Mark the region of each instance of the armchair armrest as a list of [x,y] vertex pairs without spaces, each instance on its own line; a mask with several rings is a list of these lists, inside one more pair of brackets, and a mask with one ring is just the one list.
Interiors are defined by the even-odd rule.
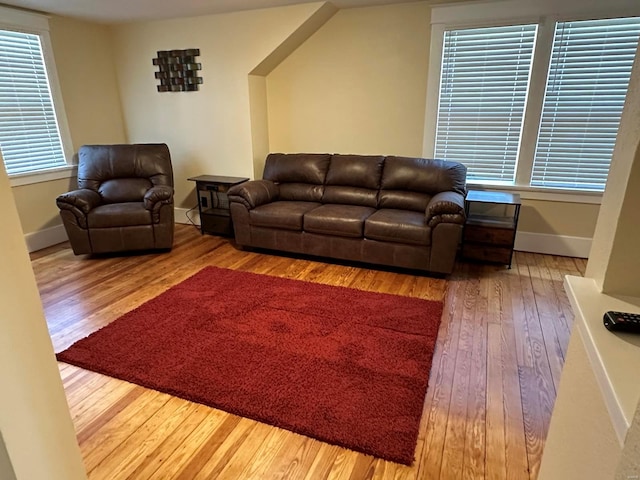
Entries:
[[61,209],[73,210],[76,209],[85,214],[88,214],[90,210],[101,204],[102,200],[100,194],[90,189],[79,189],[59,195],[56,200],[57,206]]
[[228,194],[229,201],[241,203],[249,209],[277,200],[279,193],[279,188],[274,182],[267,180],[255,180],[236,185],[229,189]]
[[465,220],[464,197],[462,194],[452,191],[445,191],[437,194],[432,197],[427,206],[425,213],[426,217],[425,219],[429,227],[433,228],[438,224],[443,222],[450,223],[463,224]]
[[156,210],[163,205],[173,203],[173,189],[171,186],[163,185],[158,185],[149,189],[146,193],[143,200],[145,209],[151,211]]

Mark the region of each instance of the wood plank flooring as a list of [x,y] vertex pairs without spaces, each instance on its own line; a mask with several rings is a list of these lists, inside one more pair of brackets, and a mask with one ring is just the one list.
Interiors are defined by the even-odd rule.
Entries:
[[367,456],[62,363],[58,365],[86,467],[91,479],[430,479],[536,479],[572,324],[572,314],[561,283],[565,274],[583,275],[586,260],[516,252],[512,268],[460,262],[448,280],[408,272],[382,270],[238,250],[227,239],[201,235],[193,226],[177,225],[175,247],[170,253],[93,258],[85,256],[75,257],[66,243],[32,254],[32,261],[55,350],[61,350],[208,265],[315,282],[445,301],[445,307],[424,407],[414,465],[406,467]]

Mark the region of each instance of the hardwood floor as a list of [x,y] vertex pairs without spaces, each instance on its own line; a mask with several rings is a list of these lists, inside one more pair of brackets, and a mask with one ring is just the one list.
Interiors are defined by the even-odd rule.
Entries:
[[66,243],[32,254],[32,261],[55,350],[59,351],[208,265],[349,287],[446,301],[420,428],[415,464],[411,468],[380,460],[62,363],[59,368],[87,470],[91,479],[274,479],[536,479],[572,323],[572,313],[562,286],[563,275],[583,275],[586,260],[517,252],[512,269],[460,262],[448,280],[402,272],[378,270],[238,250],[226,239],[201,235],[193,226],[177,225],[175,247],[171,253],[97,258],[75,257]]

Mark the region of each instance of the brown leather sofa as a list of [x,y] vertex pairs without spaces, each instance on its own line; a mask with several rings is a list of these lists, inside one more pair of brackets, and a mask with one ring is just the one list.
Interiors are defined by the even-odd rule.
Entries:
[[464,221],[464,199],[466,191],[466,166],[455,162],[391,156],[334,155],[327,154],[270,154],[267,158],[262,180],[255,180],[232,187],[228,192],[236,242],[241,246],[255,247],[384,265],[415,269],[446,274],[452,272]]
[[75,254],[100,253],[172,248],[174,232],[173,172],[169,150],[166,144],[135,144],[131,145],[84,145],[79,149],[78,189],[58,196],[56,202],[73,250]]

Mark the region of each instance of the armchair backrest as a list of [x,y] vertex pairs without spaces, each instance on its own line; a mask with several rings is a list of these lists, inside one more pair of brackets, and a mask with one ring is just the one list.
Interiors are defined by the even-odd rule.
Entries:
[[105,203],[112,203],[142,201],[145,194],[152,186],[162,185],[173,186],[173,173],[169,150],[166,144],[132,144],[128,145],[86,145],[79,148],[78,187],[90,189],[99,193]]

